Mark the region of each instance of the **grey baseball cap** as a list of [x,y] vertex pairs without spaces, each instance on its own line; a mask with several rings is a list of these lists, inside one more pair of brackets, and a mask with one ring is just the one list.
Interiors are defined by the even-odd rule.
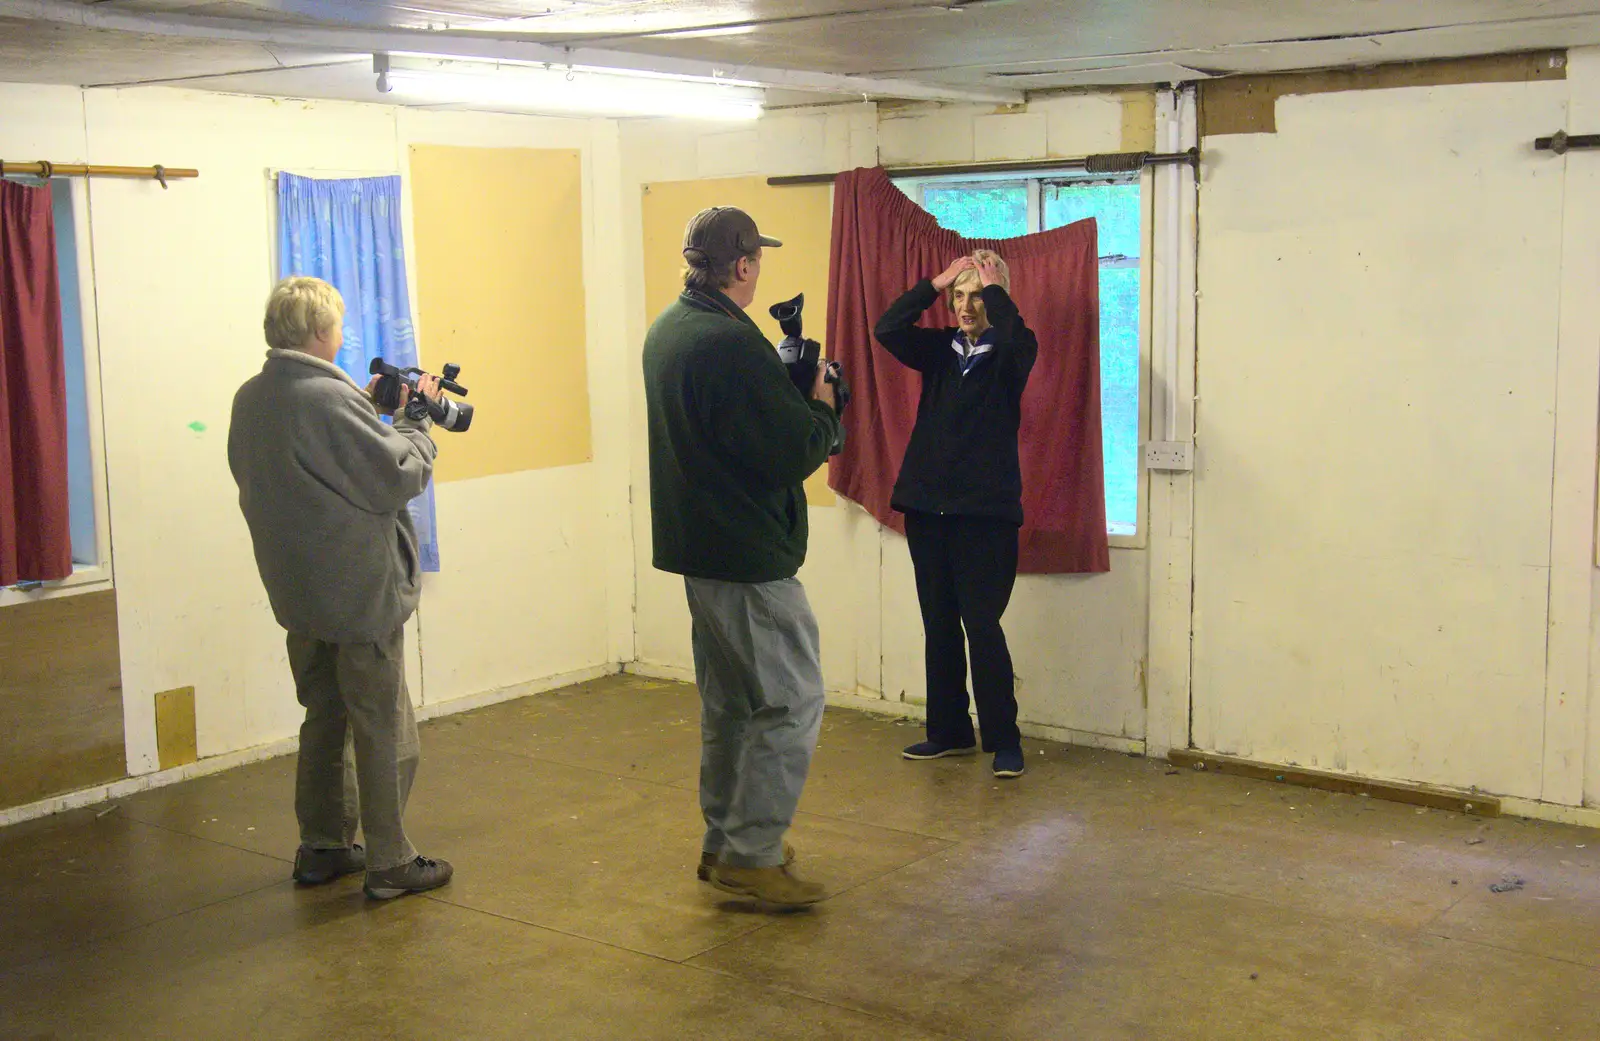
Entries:
[[710,265],[725,264],[756,253],[761,247],[781,247],[782,241],[760,234],[755,221],[747,213],[735,207],[724,206],[704,209],[689,221],[685,231],[683,253],[691,264],[698,263],[701,256]]

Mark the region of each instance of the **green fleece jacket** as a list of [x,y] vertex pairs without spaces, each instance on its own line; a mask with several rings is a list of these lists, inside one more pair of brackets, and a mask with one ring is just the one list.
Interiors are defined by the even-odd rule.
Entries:
[[773,345],[739,307],[721,293],[686,292],[659,316],[647,334],[642,355],[647,409],[655,568],[692,577],[751,583],[791,578],[805,560],[808,532],[807,505],[802,482],[826,461],[840,422],[834,409],[803,394],[792,382]]
[[271,350],[262,371],[243,385],[234,399],[227,453],[264,586],[278,622],[288,631],[333,643],[376,643],[394,632],[415,610],[422,590],[417,539],[407,507],[428,485],[437,448],[426,433],[431,422],[398,418],[392,427],[381,420],[370,398],[339,367],[298,351]]

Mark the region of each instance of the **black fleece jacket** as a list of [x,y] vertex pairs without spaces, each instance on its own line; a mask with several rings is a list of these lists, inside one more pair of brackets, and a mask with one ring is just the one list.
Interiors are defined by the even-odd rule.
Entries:
[[959,335],[957,328],[925,329],[913,324],[939,297],[930,280],[922,280],[895,302],[877,323],[874,336],[897,360],[921,373],[922,385],[916,422],[890,503],[898,511],[1005,519],[1020,525],[1023,519],[1018,441],[1022,395],[1037,354],[1037,343],[1005,289],[991,284],[981,291],[991,329],[992,351],[963,370],[962,359],[951,344]]
[[808,534],[807,504],[802,481],[824,464],[841,421],[833,408],[798,391],[773,347],[753,321],[724,294],[686,292],[659,316],[647,334],[643,354],[647,415],[655,568],[688,576],[752,584],[794,577],[806,557]]

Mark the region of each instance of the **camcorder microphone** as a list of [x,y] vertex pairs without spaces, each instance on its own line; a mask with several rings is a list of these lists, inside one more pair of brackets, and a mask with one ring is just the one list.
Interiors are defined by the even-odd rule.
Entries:
[[[850,388],[838,363],[834,361],[821,362],[821,345],[817,340],[804,338],[802,330],[802,314],[804,298],[803,292],[791,299],[771,306],[769,312],[778,322],[786,337],[776,346],[779,357],[788,369],[791,379],[804,395],[811,397],[819,364],[825,365],[824,381],[834,386],[836,412],[842,417],[851,397]],[[829,453],[834,455],[839,454],[845,444],[845,433],[842,424]]]
[[[378,358],[373,358],[368,372],[381,377],[372,391],[373,400],[381,407],[391,412],[399,407],[401,384],[410,388],[410,394],[405,407],[405,416],[417,422],[425,416],[430,416],[436,426],[454,432],[465,432],[472,422],[474,405],[442,398],[437,402],[430,401],[418,389],[419,379],[430,374],[416,367],[398,368]],[[443,367],[440,379],[440,389],[465,397],[469,390],[455,381],[460,372],[460,366],[452,363]]]

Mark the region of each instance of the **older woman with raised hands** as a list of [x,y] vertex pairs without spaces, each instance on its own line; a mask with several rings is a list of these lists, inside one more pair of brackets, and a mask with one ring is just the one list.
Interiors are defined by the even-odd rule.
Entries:
[[[984,750],[993,754],[993,774],[1006,779],[1024,773],[1011,659],[1001,621],[1015,583],[1022,509],[1018,442],[1022,395],[1037,353],[1037,342],[1009,295],[1010,277],[1005,260],[990,250],[955,259],[941,275],[920,281],[898,299],[877,323],[875,337],[897,360],[920,373],[922,384],[916,422],[892,496],[891,506],[904,514],[925,633],[927,739],[903,750],[905,759],[923,760],[976,753],[977,740],[968,710],[967,650],[970,646],[972,683]],[[943,295],[959,323],[954,328],[928,329],[914,324]]]

